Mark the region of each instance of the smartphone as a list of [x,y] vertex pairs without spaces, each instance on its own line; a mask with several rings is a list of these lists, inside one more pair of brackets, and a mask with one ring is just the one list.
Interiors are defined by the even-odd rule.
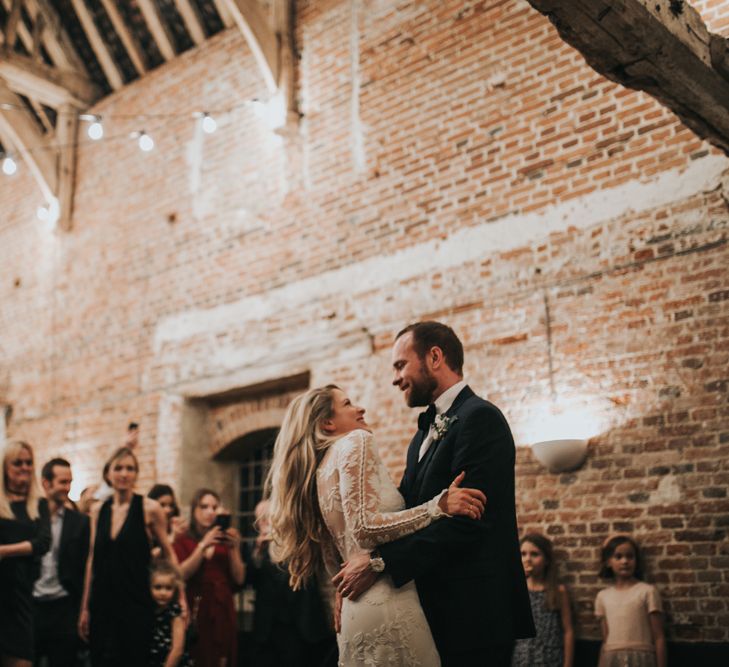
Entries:
[[231,514],[216,514],[214,525],[220,527],[224,532],[231,527]]

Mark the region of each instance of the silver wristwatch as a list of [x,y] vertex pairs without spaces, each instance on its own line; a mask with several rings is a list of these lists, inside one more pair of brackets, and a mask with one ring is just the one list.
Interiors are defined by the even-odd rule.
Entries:
[[374,572],[378,574],[382,573],[385,569],[385,563],[378,551],[373,551],[370,556],[369,565],[370,569]]

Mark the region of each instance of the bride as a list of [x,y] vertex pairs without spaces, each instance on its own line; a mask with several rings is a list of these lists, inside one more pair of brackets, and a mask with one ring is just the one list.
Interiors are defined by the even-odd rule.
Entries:
[[[306,392],[295,398],[288,408],[275,444],[272,467],[266,484],[271,496],[271,518],[273,537],[273,557],[288,566],[291,587],[296,589],[306,585],[323,565],[332,577],[338,570],[341,563],[355,554],[372,551],[379,545],[412,533],[448,516],[460,515],[478,519],[483,511],[483,495],[477,490],[459,488],[461,474],[451,486],[423,505],[408,509],[378,455],[371,431],[364,418],[365,409],[354,405],[340,388],[329,385]],[[344,598],[341,610],[341,628],[338,635],[340,666],[439,667],[440,660],[413,581],[396,589],[385,571],[370,589],[355,601]],[[372,558],[371,566],[378,571],[378,558]]]

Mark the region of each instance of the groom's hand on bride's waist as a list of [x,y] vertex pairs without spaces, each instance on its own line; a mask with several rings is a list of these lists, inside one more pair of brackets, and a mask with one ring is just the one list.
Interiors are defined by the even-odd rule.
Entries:
[[372,586],[379,575],[370,566],[370,554],[366,553],[354,554],[349,560],[344,563],[338,574],[332,578],[332,582],[342,596],[351,600],[355,600]]

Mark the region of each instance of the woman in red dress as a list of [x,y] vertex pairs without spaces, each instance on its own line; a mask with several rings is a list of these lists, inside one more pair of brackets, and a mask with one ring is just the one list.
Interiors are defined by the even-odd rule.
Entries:
[[235,528],[229,527],[225,529],[215,521],[220,512],[220,497],[211,489],[200,489],[193,495],[189,532],[177,536],[173,545],[184,577],[187,582],[187,596],[192,619],[197,629],[197,641],[189,650],[196,667],[235,667],[237,663],[237,621],[233,595],[235,590],[243,584],[245,570],[240,551],[240,534]]

